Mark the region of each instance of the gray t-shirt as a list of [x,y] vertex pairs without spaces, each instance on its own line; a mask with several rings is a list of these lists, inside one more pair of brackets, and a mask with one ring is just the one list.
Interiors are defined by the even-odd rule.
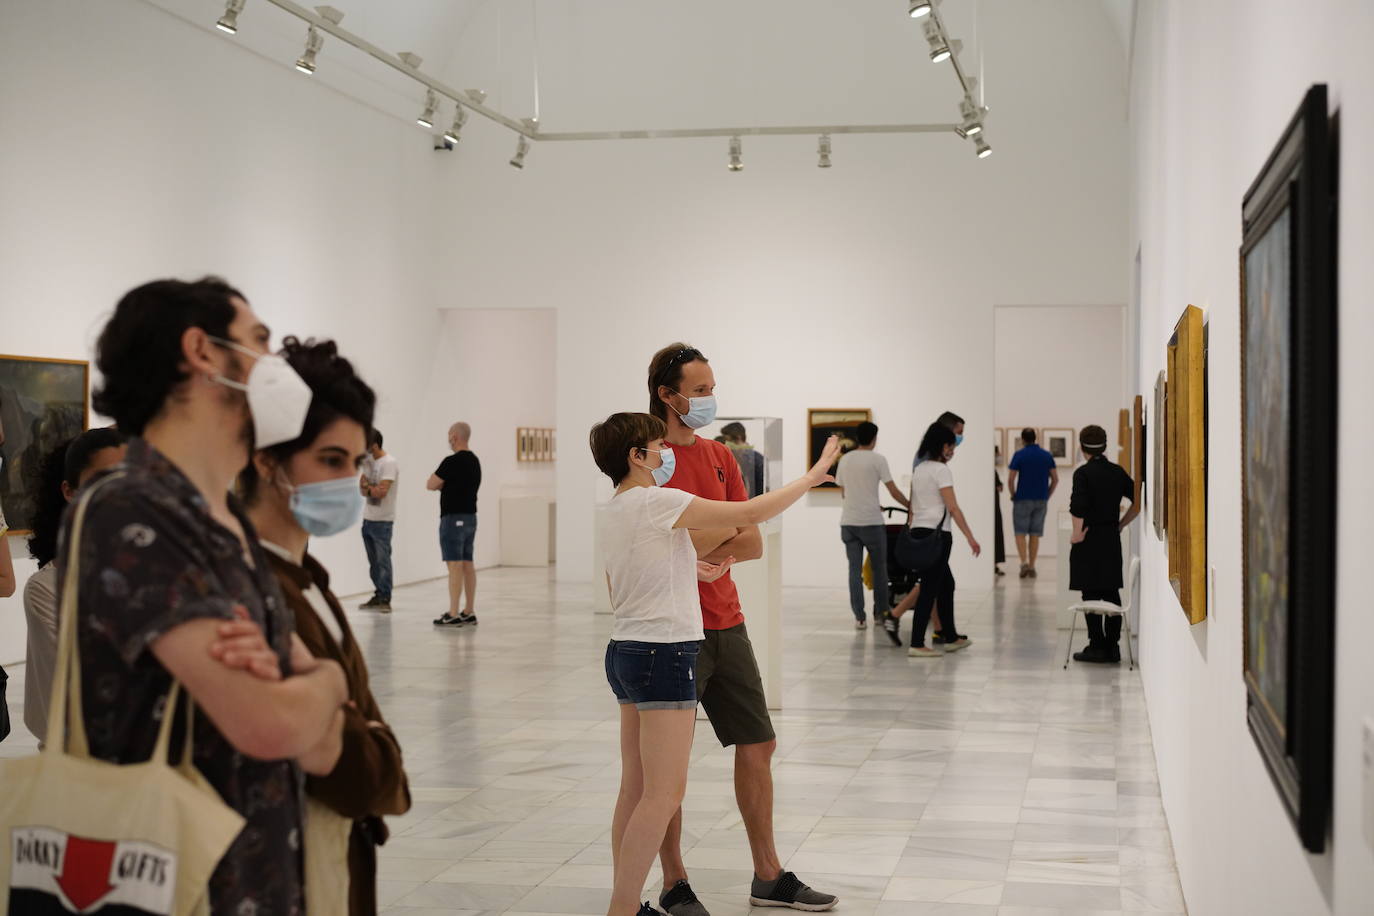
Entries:
[[868,449],[859,449],[848,452],[840,460],[836,474],[836,483],[843,488],[843,507],[840,524],[848,526],[871,526],[886,524],[880,505],[880,486],[893,480],[885,456]]

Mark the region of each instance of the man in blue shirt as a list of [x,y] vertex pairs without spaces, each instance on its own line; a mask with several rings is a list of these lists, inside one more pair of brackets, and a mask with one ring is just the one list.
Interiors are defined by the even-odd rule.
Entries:
[[1014,454],[1009,465],[1008,487],[1012,494],[1014,535],[1021,564],[1020,578],[1036,578],[1035,566],[1049,500],[1058,485],[1058,476],[1054,457],[1046,450],[1036,444],[1037,431],[1027,427],[1021,434],[1022,447]]

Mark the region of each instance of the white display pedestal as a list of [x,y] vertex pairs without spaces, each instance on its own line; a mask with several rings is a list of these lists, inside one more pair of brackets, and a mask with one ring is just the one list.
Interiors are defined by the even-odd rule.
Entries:
[[531,495],[527,496],[503,496],[500,501],[500,565],[516,567],[549,567],[554,561],[555,516],[556,508],[554,501],[546,496]]
[[23,588],[29,575],[36,571],[36,565],[28,556],[26,537],[0,537],[0,549],[11,550],[19,588],[12,597],[0,600],[0,665],[10,665],[24,662],[27,648],[27,624],[22,602]]
[[1057,566],[1056,601],[1057,629],[1069,630],[1073,616],[1068,609],[1078,601],[1078,594],[1069,590],[1070,576],[1069,560],[1073,529],[1071,513],[1062,510],[1058,513],[1056,529],[1058,554],[1056,558]]
[[[782,564],[781,525],[777,520],[761,526],[763,556],[757,560],[739,564],[730,572],[736,584],[751,641],[759,667],[769,709],[780,709],[782,705],[782,607],[781,568]],[[593,609],[596,614],[611,614],[611,609],[606,579],[602,530],[606,506],[598,506],[595,511],[592,574]]]

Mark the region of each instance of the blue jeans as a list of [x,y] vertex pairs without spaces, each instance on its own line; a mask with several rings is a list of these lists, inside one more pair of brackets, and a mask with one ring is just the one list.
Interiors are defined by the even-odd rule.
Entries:
[[863,553],[866,548],[872,561],[872,570],[875,616],[889,609],[887,570],[887,538],[885,525],[863,526],[841,525],[841,534],[848,560],[851,609],[857,621],[865,621],[864,590],[862,579]]
[[364,520],[362,524],[362,536],[368,560],[370,578],[374,585],[375,594],[378,599],[389,603],[391,596],[393,583],[392,550],[391,546],[394,523],[389,521],[374,521]]

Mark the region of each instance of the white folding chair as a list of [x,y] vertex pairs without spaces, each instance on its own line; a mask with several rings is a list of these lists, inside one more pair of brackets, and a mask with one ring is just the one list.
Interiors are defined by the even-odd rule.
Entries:
[[1132,637],[1129,620],[1129,615],[1138,581],[1141,562],[1139,556],[1133,556],[1131,560],[1123,606],[1118,606],[1109,602],[1097,600],[1078,603],[1071,606],[1069,610],[1072,614],[1071,625],[1064,665],[1067,670],[1072,652],[1077,621],[1080,614],[1096,613],[1106,616],[1118,616],[1122,617],[1130,671],[1134,668]]

